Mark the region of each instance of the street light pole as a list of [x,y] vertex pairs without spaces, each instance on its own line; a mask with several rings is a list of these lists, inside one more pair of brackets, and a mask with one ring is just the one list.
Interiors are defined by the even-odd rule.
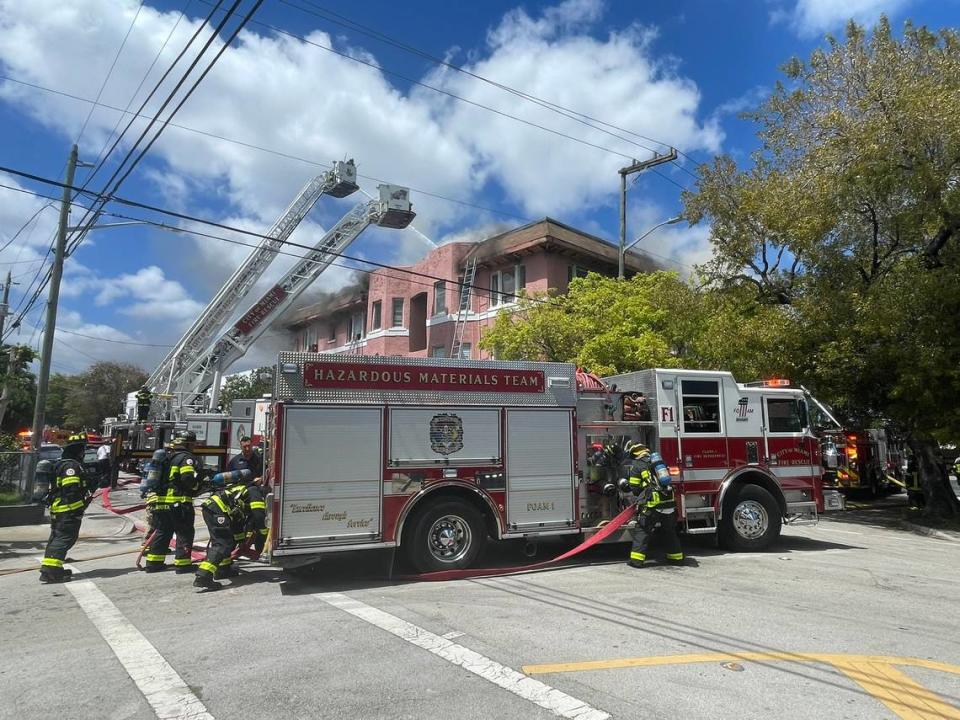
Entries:
[[618,171],[621,178],[619,254],[618,279],[624,279],[624,267],[623,262],[626,238],[626,180],[627,176],[664,163],[675,161],[678,156],[675,148],[670,148],[670,152],[663,156],[655,152],[654,157],[648,160],[636,162]]
[[50,285],[42,349],[40,369],[38,374],[36,399],[31,440],[31,459],[26,463],[27,475],[24,485],[28,499],[32,495],[33,483],[33,469],[42,440],[45,416],[45,404],[47,399],[51,361],[59,295],[64,259],[72,188],[78,160],[78,147],[74,143],[69,157],[63,191],[54,259],[50,277]]
[[652,227],[627,246],[621,247],[619,261],[619,265],[621,269],[620,279],[623,279],[622,269],[624,268],[626,252],[656,230],[666,225],[675,224],[684,220],[683,216],[675,216]]

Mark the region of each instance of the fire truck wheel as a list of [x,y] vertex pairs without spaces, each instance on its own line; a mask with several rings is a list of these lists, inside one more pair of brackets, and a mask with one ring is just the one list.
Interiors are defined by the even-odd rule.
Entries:
[[724,510],[724,516],[719,529],[720,544],[727,549],[737,551],[758,551],[764,549],[779,536],[781,528],[781,515],[776,501],[767,490],[757,485],[747,484],[742,486]]
[[482,516],[476,509],[464,501],[451,499],[439,503],[426,509],[416,518],[409,534],[405,532],[401,547],[408,562],[420,572],[428,572],[468,568],[477,560],[486,542],[487,535]]

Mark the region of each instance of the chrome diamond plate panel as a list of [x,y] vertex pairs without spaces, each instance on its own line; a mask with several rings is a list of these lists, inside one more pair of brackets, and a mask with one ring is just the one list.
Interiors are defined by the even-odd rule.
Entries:
[[[281,352],[278,357],[274,398],[281,401],[316,402],[335,404],[381,403],[403,405],[495,405],[545,407],[576,407],[575,365],[562,363],[486,361],[477,361],[437,358],[404,358],[392,356],[368,356],[328,355],[304,352]],[[303,379],[303,363],[329,363],[333,365],[402,365],[413,368],[432,367],[454,370],[519,370],[544,372],[545,391],[541,393],[522,392],[439,391],[435,390],[323,389],[305,387]],[[284,372],[284,367],[296,364],[296,372]]]

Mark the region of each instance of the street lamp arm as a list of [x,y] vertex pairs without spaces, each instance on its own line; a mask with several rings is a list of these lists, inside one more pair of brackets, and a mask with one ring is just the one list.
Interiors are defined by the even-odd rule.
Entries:
[[631,243],[624,248],[624,252],[625,252],[633,247],[656,230],[666,225],[675,224],[683,220],[683,216],[676,216],[660,223],[654,226],[644,233]]

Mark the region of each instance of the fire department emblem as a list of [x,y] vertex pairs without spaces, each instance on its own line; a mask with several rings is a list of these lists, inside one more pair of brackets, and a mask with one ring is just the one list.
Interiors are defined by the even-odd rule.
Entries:
[[735,413],[735,417],[736,421],[747,421],[749,412],[748,407],[749,401],[747,397],[741,397],[738,402]]
[[462,419],[454,414],[445,413],[436,415],[430,420],[430,434],[431,448],[434,452],[446,456],[459,451],[463,448],[463,426]]

